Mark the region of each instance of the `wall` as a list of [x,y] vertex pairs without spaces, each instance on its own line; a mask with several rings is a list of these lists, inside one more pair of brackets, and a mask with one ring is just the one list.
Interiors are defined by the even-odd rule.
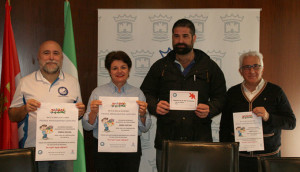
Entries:
[[[297,75],[297,71],[300,66],[300,9],[299,11],[300,1],[296,0],[254,0],[250,1],[238,0],[212,0],[208,1],[200,0],[189,0],[185,1],[179,0],[146,0],[90,0],[86,1],[80,0],[70,0],[71,5],[78,62],[79,78],[81,86],[83,100],[86,105],[92,90],[97,86],[97,22],[97,9],[100,8],[261,8],[261,19],[260,50],[264,56],[265,68],[264,78],[281,86],[286,93],[297,117],[300,118],[300,79]],[[38,48],[40,43],[46,40],[51,39],[55,40],[62,44],[64,31],[63,24],[63,0],[29,0],[23,1],[11,0],[12,9],[11,13],[17,48],[21,67],[22,75],[27,75],[38,68],[36,57]],[[283,156],[300,156],[300,150],[296,144],[299,142],[300,134],[300,128],[298,127],[292,131],[284,131],[282,138],[283,142],[282,153]],[[90,132],[85,132],[85,136],[88,172],[93,170],[90,146],[91,146],[92,137]],[[5,0],[0,0],[0,47],[2,47],[4,18],[5,11],[4,8]],[[0,48],[0,54],[2,54],[2,48]]]

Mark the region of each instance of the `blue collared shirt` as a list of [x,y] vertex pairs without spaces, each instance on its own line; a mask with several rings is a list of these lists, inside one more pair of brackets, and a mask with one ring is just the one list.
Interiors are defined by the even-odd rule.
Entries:
[[[121,87],[121,92],[118,92],[118,89],[113,82],[109,82],[109,83],[100,86],[94,89],[89,99],[87,110],[82,120],[83,128],[88,131],[93,130],[93,137],[98,138],[98,118],[96,118],[96,120],[94,124],[92,124],[88,123],[89,117],[90,111],[91,113],[90,107],[90,103],[94,100],[98,100],[100,95],[101,96],[120,97],[137,97],[141,101],[145,101],[146,103],[146,99],[143,93],[140,89],[133,86],[127,83],[126,82],[122,88]],[[138,123],[138,135],[142,135],[142,132],[146,132],[150,129],[152,121],[148,112],[148,110],[145,115],[146,115],[145,126],[141,121],[140,116],[137,118],[139,118]]]
[[187,74],[194,65],[195,64],[195,60],[192,60],[190,64],[185,68],[183,67],[179,61],[176,60],[174,61],[178,68],[179,69],[180,69],[183,75],[186,76]]

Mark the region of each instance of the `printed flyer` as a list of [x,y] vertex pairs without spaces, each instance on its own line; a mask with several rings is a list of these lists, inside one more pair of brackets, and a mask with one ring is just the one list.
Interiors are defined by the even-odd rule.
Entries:
[[74,103],[61,103],[57,104],[53,103],[41,103],[41,107],[37,111],[36,136],[36,161],[62,160],[77,160],[77,154],[78,120],[78,110]]
[[137,152],[138,126],[138,109],[139,107],[137,103],[138,97],[99,97],[103,104],[99,106],[98,125],[98,152]]
[[171,90],[170,93],[170,110],[196,110],[198,103],[198,91],[179,91]]
[[253,151],[264,150],[263,130],[262,125],[262,119],[261,117],[257,117],[253,112],[242,112],[238,113],[233,113],[234,125],[234,127],[235,141],[240,143],[239,150],[240,151]]

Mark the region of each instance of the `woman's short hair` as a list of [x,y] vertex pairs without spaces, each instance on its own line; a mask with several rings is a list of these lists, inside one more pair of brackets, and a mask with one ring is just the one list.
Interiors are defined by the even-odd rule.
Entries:
[[120,60],[127,64],[129,69],[131,69],[132,65],[132,62],[129,56],[123,51],[113,51],[111,52],[106,55],[105,62],[105,68],[109,71],[110,71],[111,65],[115,60]]

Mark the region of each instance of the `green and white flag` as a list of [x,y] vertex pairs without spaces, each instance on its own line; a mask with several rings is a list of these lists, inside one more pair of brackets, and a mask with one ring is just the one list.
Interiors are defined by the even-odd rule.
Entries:
[[[70,74],[76,78],[78,78],[77,64],[75,46],[74,36],[73,32],[73,28],[71,12],[70,4],[67,0],[64,3],[64,25],[65,29],[63,47],[64,58],[63,59],[63,71],[69,74]],[[73,171],[76,172],[86,172],[85,154],[84,143],[83,131],[82,124],[81,120],[79,121],[78,130],[78,139],[77,158],[78,159],[73,162]]]

